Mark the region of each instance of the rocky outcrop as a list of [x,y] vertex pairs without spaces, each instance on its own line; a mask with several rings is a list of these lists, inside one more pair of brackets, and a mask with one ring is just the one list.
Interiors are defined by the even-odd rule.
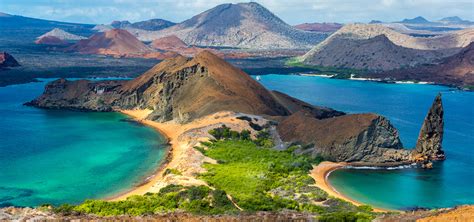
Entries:
[[385,117],[374,114],[355,114],[345,115],[333,118],[319,119],[314,118],[307,112],[302,111],[292,115],[280,122],[277,129],[283,141],[294,143],[300,143],[304,149],[298,151],[302,153],[308,153],[314,156],[321,156],[328,160],[340,162],[364,162],[372,164],[377,163],[402,163],[409,160],[410,151],[404,149],[399,137],[398,132]]
[[425,168],[432,168],[431,161],[438,160],[444,160],[445,157],[442,149],[443,127],[443,110],[441,100],[441,95],[438,95],[435,100],[422,126],[416,147],[414,150],[404,149],[399,137],[399,133],[385,117],[375,114],[350,114],[325,118],[316,118],[309,111],[301,110],[283,119],[277,127],[277,131],[284,142],[300,144],[301,148],[296,151],[301,153],[308,153],[314,156],[321,156],[328,160],[340,162],[351,162],[360,165],[396,165],[412,163],[418,163]]
[[442,149],[442,144],[444,129],[443,130],[444,124],[443,118],[444,112],[442,104],[441,95],[442,94],[438,94],[433,103],[423,123],[417,142],[416,147],[413,151],[413,159],[416,161],[423,162],[427,166],[426,164],[434,160],[445,160],[445,155]]
[[188,122],[194,119],[220,111],[232,111],[253,114],[273,116],[286,116],[300,109],[305,109],[315,113],[315,115],[328,116],[339,114],[334,110],[315,107],[297,100],[283,99],[289,97],[279,92],[277,97],[242,71],[236,68],[210,52],[204,51],[192,59],[181,56],[166,60],[157,65],[142,75],[133,80],[127,81],[101,81],[95,82],[84,80],[77,81],[57,80],[47,85],[44,94],[27,104],[44,108],[59,108],[98,111],[109,111],[117,109],[150,109],[154,111],[147,118],[157,121],[167,121],[172,120],[182,123]]
[[[137,78],[127,81],[100,81],[94,82],[85,80],[69,81],[62,79],[52,82],[46,86],[44,94],[27,104],[44,108],[85,110],[86,111],[112,111],[122,109],[148,109],[152,111],[146,119],[162,122],[171,121],[179,123],[187,123],[199,118],[221,111],[229,111],[259,115],[279,122],[276,130],[283,141],[287,144],[298,143],[302,145],[297,152],[320,156],[333,161],[361,162],[369,165],[378,164],[388,164],[397,165],[414,161],[412,151],[403,148],[398,132],[385,117],[374,114],[347,114],[329,108],[314,106],[276,91],[269,91],[245,73],[208,51],[204,51],[193,58],[178,56],[172,59],[165,60]],[[421,154],[427,155],[432,159],[429,146],[435,146],[439,137],[427,136],[422,144]],[[423,133],[429,135],[434,127],[424,126]]]
[[0,52],[0,68],[15,67],[20,66],[20,65],[16,59],[12,56],[9,54],[5,52]]
[[65,79],[59,79],[46,85],[44,92],[41,96],[32,101],[24,104],[27,105],[43,108],[54,109],[66,109],[86,111],[112,111],[112,104],[121,97],[115,92],[125,81],[106,81],[94,82],[86,80],[69,81]]

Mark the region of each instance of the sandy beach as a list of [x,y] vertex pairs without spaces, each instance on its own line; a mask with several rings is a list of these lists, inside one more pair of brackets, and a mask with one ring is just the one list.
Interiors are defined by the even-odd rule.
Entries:
[[[173,122],[169,122],[161,123],[145,119],[151,112],[151,110],[120,110],[120,112],[129,116],[136,121],[151,127],[158,131],[167,138],[170,147],[166,161],[160,166],[158,170],[143,183],[135,187],[129,191],[112,197],[107,199],[114,201],[123,200],[132,195],[143,195],[149,192],[157,192],[162,188],[170,184],[179,184],[184,186],[201,185],[208,185],[203,181],[196,178],[196,175],[206,171],[201,167],[204,162],[215,163],[216,161],[205,156],[194,148],[199,142],[209,140],[209,136],[207,132],[224,124],[232,129],[240,131],[246,129],[253,131],[249,126],[247,122],[236,118],[238,114],[231,112],[220,112],[198,119],[186,124],[180,124]],[[172,174],[164,175],[165,169],[177,169],[182,175],[174,175]]]
[[[328,180],[328,176],[334,171],[338,169],[342,168],[348,165],[347,163],[325,161],[317,165],[310,171],[310,175],[316,182],[316,186],[321,189],[327,192],[331,196],[347,201],[357,206],[364,205],[363,203],[359,202],[348,197],[338,192],[335,188],[331,186]],[[385,209],[381,208],[377,208],[372,206],[375,212],[384,212],[395,211],[393,210]]]
[[[187,186],[196,185],[208,185],[203,181],[198,179],[194,176],[205,171],[201,166],[204,162],[215,163],[214,160],[203,155],[193,147],[201,141],[208,141],[208,136],[207,131],[223,124],[235,129],[240,130],[246,129],[249,125],[244,121],[236,119],[236,114],[232,112],[220,112],[196,120],[186,124],[180,124],[172,122],[161,123],[144,119],[152,112],[149,110],[121,110],[120,112],[129,116],[139,122],[155,129],[166,137],[170,146],[168,154],[164,163],[160,165],[156,172],[143,183],[124,193],[115,196],[107,199],[114,201],[123,200],[132,195],[143,195],[149,192],[158,192],[161,188],[171,184],[179,184]],[[337,163],[326,161],[314,167],[310,174],[316,181],[316,186],[327,192],[330,195],[352,203],[357,206],[363,205],[363,204],[345,196],[335,190],[329,183],[328,178],[330,173],[347,165],[347,163]],[[164,175],[165,170],[169,168],[179,170],[182,175]],[[377,208],[373,210],[377,212],[386,212],[392,210]]]

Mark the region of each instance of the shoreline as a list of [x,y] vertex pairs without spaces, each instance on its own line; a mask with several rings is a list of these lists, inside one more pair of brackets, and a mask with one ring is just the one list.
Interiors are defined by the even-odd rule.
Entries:
[[316,181],[316,186],[326,192],[331,196],[344,200],[353,204],[357,206],[364,205],[368,205],[372,207],[374,212],[403,212],[403,211],[381,208],[360,202],[349,197],[337,191],[330,183],[328,178],[332,172],[350,165],[350,164],[343,162],[336,162],[324,161],[314,167],[310,172],[310,176]]
[[[166,156],[152,175],[148,176],[144,181],[120,193],[104,198],[106,201],[117,201],[124,200],[129,197],[135,195],[143,195],[149,192],[157,192],[162,187],[156,186],[161,183],[164,183],[166,179],[164,173],[169,168],[172,166],[181,165],[183,160],[179,158],[185,153],[190,141],[178,141],[178,137],[190,128],[196,128],[193,125],[203,125],[199,123],[189,126],[172,123],[160,123],[145,119],[151,111],[149,110],[119,110],[119,112],[132,118],[133,120],[152,128],[165,137],[168,145]],[[337,191],[330,183],[328,178],[331,173],[339,169],[349,166],[349,163],[324,161],[313,168],[310,172],[310,176],[316,181],[315,186],[325,191],[331,196],[347,201],[357,206],[363,205],[365,204],[346,196]],[[403,211],[380,208],[373,206],[373,212],[401,212]],[[193,181],[188,180],[194,178],[187,178],[188,182],[192,184],[207,185],[202,181],[197,180]],[[203,122],[209,122],[204,120]]]
[[155,130],[163,136],[167,145],[165,157],[158,165],[151,175],[147,176],[143,181],[124,191],[113,195],[103,198],[108,201],[113,201],[124,200],[128,197],[134,195],[141,195],[145,194],[148,190],[152,188],[155,183],[162,179],[163,174],[173,157],[173,150],[172,138],[159,128],[152,125],[148,123],[145,119],[148,111],[144,111],[140,112],[134,111],[133,112],[125,110],[117,111],[131,118],[135,121],[144,125],[150,127]]
[[[104,198],[109,201],[117,201],[124,200],[133,195],[143,195],[147,193],[157,193],[162,188],[170,184],[177,184],[185,186],[201,186],[199,185],[209,186],[205,181],[195,178],[197,174],[205,172],[205,169],[201,167],[203,163],[216,163],[216,161],[204,155],[193,147],[200,142],[208,140],[207,132],[209,127],[214,128],[223,124],[236,127],[243,126],[248,127],[248,123],[242,120],[236,119],[235,113],[229,112],[220,112],[200,118],[188,123],[182,124],[171,121],[162,123],[145,119],[153,111],[149,110],[117,110],[117,111],[130,117],[134,120],[156,130],[167,139],[169,145],[168,149],[168,153],[164,161],[159,166],[154,174],[150,175],[145,181],[123,192]],[[169,173],[165,173],[167,169],[172,169],[177,170],[180,174]]]

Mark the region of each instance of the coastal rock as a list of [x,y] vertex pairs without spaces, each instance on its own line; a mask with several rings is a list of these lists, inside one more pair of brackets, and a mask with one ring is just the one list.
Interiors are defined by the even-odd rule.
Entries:
[[97,111],[110,111],[120,109],[149,109],[153,111],[148,117],[148,119],[161,122],[173,120],[180,123],[185,123],[204,116],[220,111],[231,111],[252,114],[274,116],[287,116],[301,109],[309,110],[315,116],[320,118],[344,114],[328,108],[316,107],[290,97],[281,93],[269,91],[245,73],[208,51],[203,51],[193,58],[188,58],[181,56],[165,60],[135,79],[128,81],[91,81],[83,80],[77,81],[57,80],[47,85],[44,94],[27,104],[44,108],[58,108]]
[[316,119],[309,113],[304,111],[300,111],[288,117],[279,123],[277,129],[282,139],[287,142],[296,142],[303,143],[305,148],[309,144],[311,148],[300,151],[304,153],[309,153],[314,156],[321,156],[328,160],[342,162],[394,163],[408,161],[410,151],[402,149],[403,146],[399,138],[398,132],[390,123],[386,118],[375,114],[358,114],[344,115],[336,117],[323,119]]
[[433,103],[425,119],[419,134],[415,150],[413,152],[413,159],[416,161],[423,162],[426,167],[428,163],[433,160],[445,160],[445,155],[442,149],[442,144],[444,129],[443,130],[444,124],[443,118],[444,112],[442,104],[441,95],[442,94],[438,94]]
[[39,97],[30,102],[24,104],[38,107],[52,109],[66,109],[86,111],[112,111],[112,103],[120,97],[115,91],[125,81],[108,81],[94,82],[86,80],[69,81],[65,79],[59,79],[49,83],[45,87],[44,93]]
[[9,54],[5,52],[0,52],[0,68],[15,67],[20,66],[20,65],[14,57]]
[[[285,144],[298,143],[302,145],[297,153],[323,157],[328,160],[366,163],[367,165],[382,164],[396,165],[413,162],[411,150],[403,149],[398,132],[385,117],[375,114],[348,114],[325,107],[314,106],[277,91],[269,91],[245,73],[208,51],[203,51],[193,58],[188,58],[181,56],[165,60],[135,79],[126,81],[69,81],[61,79],[48,84],[43,95],[27,104],[43,108],[70,109],[89,111],[138,110],[151,110],[144,118],[159,122],[173,121],[182,124],[222,111],[230,111],[261,116],[280,123],[275,128],[278,135]],[[427,132],[433,128],[425,127]]]

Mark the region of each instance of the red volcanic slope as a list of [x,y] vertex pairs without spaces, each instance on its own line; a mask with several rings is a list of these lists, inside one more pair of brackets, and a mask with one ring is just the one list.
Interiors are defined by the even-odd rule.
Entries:
[[89,54],[119,55],[142,55],[153,51],[140,41],[134,36],[126,30],[118,29],[113,29],[108,31],[95,34],[91,37],[89,39],[81,40],[77,43],[69,48],[70,51],[75,51],[80,53]]
[[170,50],[182,48],[188,48],[188,45],[176,36],[175,35],[171,35],[169,36],[164,37],[154,40],[151,44],[151,46],[156,49],[163,50]]

